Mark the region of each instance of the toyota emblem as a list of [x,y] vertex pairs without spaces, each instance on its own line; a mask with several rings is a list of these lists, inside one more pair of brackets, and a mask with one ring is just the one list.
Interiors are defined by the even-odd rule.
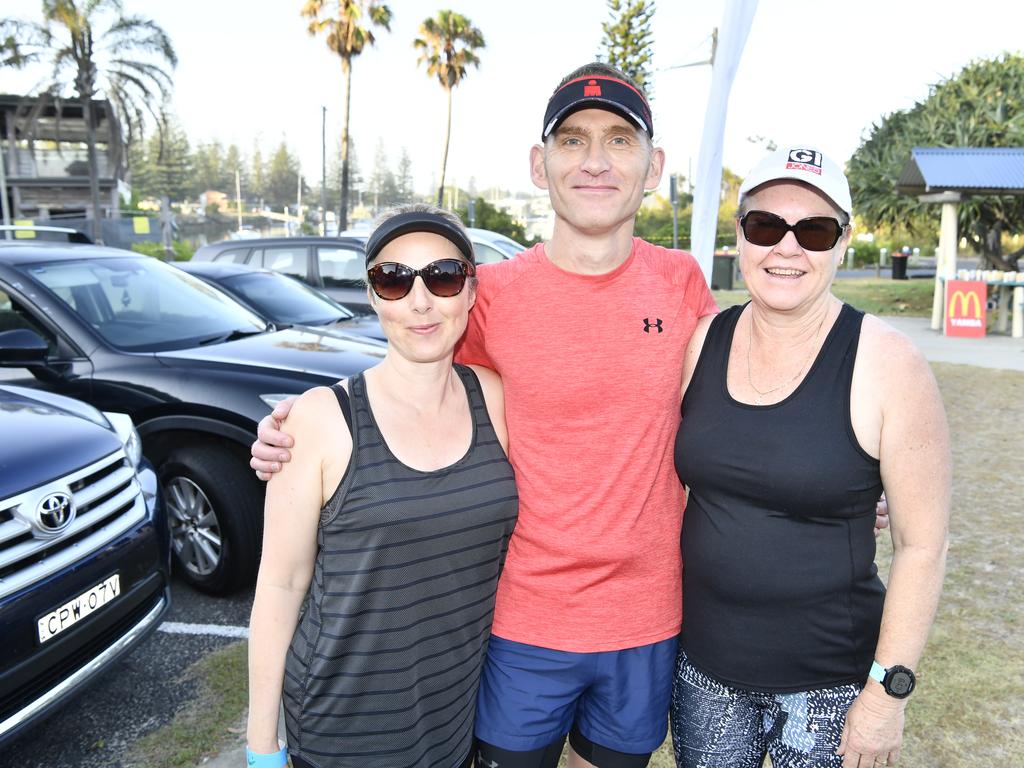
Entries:
[[60,492],[55,492],[47,495],[41,499],[36,508],[36,521],[40,531],[51,535],[60,533],[69,527],[75,518],[75,509],[72,496],[68,493]]

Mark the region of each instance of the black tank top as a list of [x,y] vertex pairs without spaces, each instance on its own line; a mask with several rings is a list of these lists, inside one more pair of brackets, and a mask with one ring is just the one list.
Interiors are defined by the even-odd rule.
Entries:
[[682,405],[682,421],[676,442],[675,463],[680,479],[690,489],[683,525],[684,597],[682,647],[696,666],[722,682],[744,689],[780,693],[824,688],[865,679],[874,654],[885,592],[874,564],[874,510],[882,489],[878,461],[865,453],[856,440],[850,417],[850,391],[863,313],[844,304],[810,370],[794,392],[780,403],[757,407],[735,401],[727,390],[727,369],[734,332],[743,307],[727,309],[713,320]]
[[455,366],[466,389],[473,419],[472,446],[458,462],[433,472],[408,468],[391,453],[374,419],[362,374],[349,379],[353,444],[348,470],[322,512],[317,554],[306,612],[298,625],[285,663],[284,702],[289,748],[314,766],[325,768],[438,768],[461,765],[471,751],[476,694],[492,620],[497,583],[519,508],[513,472],[491,424],[477,377],[466,366]]

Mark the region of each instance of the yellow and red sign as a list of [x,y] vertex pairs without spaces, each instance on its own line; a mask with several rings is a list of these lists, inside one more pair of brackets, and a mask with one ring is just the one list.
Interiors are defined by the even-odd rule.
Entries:
[[966,281],[952,280],[946,282],[945,336],[976,337],[984,337],[986,332],[987,284],[983,281]]

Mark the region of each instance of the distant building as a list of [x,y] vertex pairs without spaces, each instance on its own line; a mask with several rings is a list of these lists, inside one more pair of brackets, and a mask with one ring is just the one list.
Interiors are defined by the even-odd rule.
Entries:
[[[70,218],[93,218],[83,107],[78,100],[58,100],[0,94],[0,149],[3,155],[8,199],[12,218],[39,221]],[[93,110],[96,122],[96,147],[100,195],[100,218],[118,218],[120,206],[119,194],[128,191],[122,181],[125,175],[125,153],[118,121],[108,101],[93,101]]]
[[215,206],[218,211],[222,213],[227,212],[231,207],[231,201],[226,193],[213,190],[208,190],[200,194],[200,208],[203,212],[211,206]]

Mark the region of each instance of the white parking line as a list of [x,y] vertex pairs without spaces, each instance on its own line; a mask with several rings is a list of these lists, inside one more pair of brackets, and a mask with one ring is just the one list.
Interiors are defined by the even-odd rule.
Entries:
[[166,633],[192,635],[210,635],[224,637],[241,638],[248,639],[248,627],[205,624],[196,624],[165,621],[159,625],[158,630]]

